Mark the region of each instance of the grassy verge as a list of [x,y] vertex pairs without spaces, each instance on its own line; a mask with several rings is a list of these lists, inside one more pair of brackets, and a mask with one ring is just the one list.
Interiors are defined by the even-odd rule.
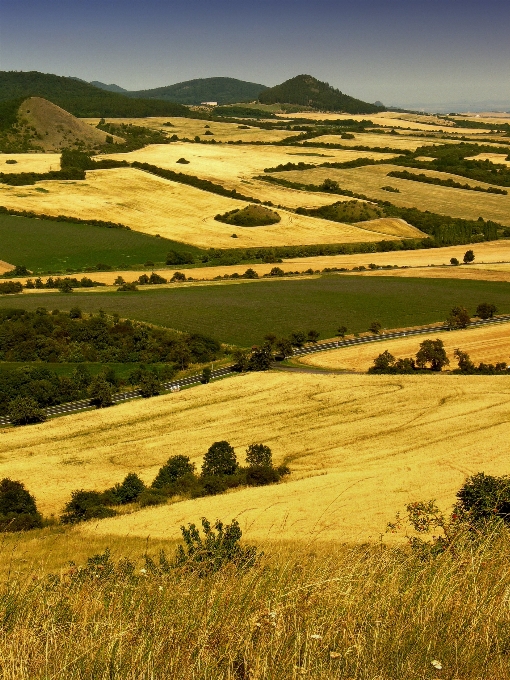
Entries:
[[[263,546],[265,554],[254,568],[242,572],[227,567],[206,579],[179,569],[163,574],[145,567],[144,552],[156,559],[161,546],[172,556],[174,545],[129,538],[101,539],[55,528],[25,537],[7,537],[3,544],[4,577],[0,610],[5,632],[0,638],[3,677],[7,680],[141,678],[171,678],[175,680],[200,680],[295,679],[406,680],[510,678],[508,659],[510,644],[507,592],[510,585],[507,557],[510,545],[507,531],[491,536],[479,544],[423,562],[404,549],[367,546],[285,544]],[[75,567],[64,568],[58,577],[44,578],[45,572],[71,560],[83,565],[84,557],[109,545],[113,548],[115,568],[92,567],[84,577],[77,577]],[[116,566],[122,554],[133,560],[133,571],[125,564]]]
[[202,332],[223,342],[243,346],[261,342],[265,334],[272,332],[280,336],[288,336],[292,331],[316,329],[322,337],[334,337],[339,326],[346,325],[350,333],[366,331],[371,322],[377,320],[386,328],[401,328],[428,324],[444,320],[455,305],[464,305],[472,314],[480,302],[494,303],[501,314],[510,312],[509,284],[505,282],[492,282],[471,280],[374,277],[328,275],[307,280],[294,279],[259,281],[248,284],[192,286],[188,287],[144,290],[128,293],[119,292],[64,294],[48,293],[0,297],[0,308],[12,307],[33,310],[40,307],[67,309],[77,305],[85,312],[96,312],[101,308],[110,313],[188,332]]

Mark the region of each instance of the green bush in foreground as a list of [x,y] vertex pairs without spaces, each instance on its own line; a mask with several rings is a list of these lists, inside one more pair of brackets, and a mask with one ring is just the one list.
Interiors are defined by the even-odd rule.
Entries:
[[3,478],[0,483],[0,531],[5,532],[25,531],[31,529],[42,527],[42,518],[37,509],[34,497],[27,491],[22,483],[8,478]]

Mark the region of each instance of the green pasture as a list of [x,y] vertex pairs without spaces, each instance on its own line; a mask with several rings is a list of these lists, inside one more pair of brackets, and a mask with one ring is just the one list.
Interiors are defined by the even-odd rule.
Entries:
[[334,336],[339,325],[344,325],[352,332],[364,332],[375,319],[388,329],[444,321],[453,306],[464,305],[473,315],[478,304],[485,301],[495,303],[500,313],[510,313],[510,283],[447,279],[423,279],[345,275],[325,275],[318,278],[293,280],[273,280],[141,290],[137,292],[55,293],[0,296],[0,307],[13,307],[33,310],[38,307],[65,310],[77,305],[85,312],[97,312],[102,309],[109,313],[118,312],[121,317],[136,319],[189,332],[202,332],[223,342],[244,346],[260,342],[268,332],[283,336],[297,330],[317,329],[323,338]]
[[73,270],[94,268],[100,262],[117,268],[143,265],[147,261],[164,264],[168,250],[185,251],[196,253],[201,252],[195,247],[161,238],[123,229],[109,228],[91,225],[20,217],[0,214],[0,260],[16,265],[24,265],[35,273],[46,272],[64,272],[68,268]]

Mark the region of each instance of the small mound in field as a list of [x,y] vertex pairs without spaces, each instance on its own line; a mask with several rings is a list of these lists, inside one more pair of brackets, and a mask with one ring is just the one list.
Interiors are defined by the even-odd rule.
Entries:
[[264,206],[251,204],[243,209],[237,209],[223,214],[215,216],[215,220],[229,224],[244,227],[250,227],[265,226],[278,223],[282,220],[278,213]]

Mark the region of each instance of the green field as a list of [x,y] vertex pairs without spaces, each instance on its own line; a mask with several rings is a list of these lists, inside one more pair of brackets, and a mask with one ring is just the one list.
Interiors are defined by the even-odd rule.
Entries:
[[97,312],[101,307],[108,313],[118,312],[121,317],[136,319],[188,332],[199,331],[225,342],[245,346],[260,342],[267,333],[286,335],[295,330],[317,329],[323,338],[334,336],[339,325],[346,325],[350,332],[364,332],[372,321],[378,320],[385,329],[425,324],[444,320],[453,306],[462,304],[473,314],[478,304],[484,301],[495,303],[500,313],[510,313],[510,283],[468,280],[400,279],[389,277],[366,277],[351,275],[329,275],[307,280],[286,280],[155,289],[130,293],[108,292],[64,294],[59,293],[7,296],[0,296],[0,307],[14,307],[32,310],[41,307],[64,310],[76,305],[88,312]]
[[192,246],[123,229],[101,227],[92,225],[27,218],[0,214],[0,259],[15,265],[24,265],[36,273],[49,271],[54,272],[64,271],[68,268],[73,270],[94,268],[99,262],[115,267],[141,266],[147,261],[163,263],[169,250],[184,251],[196,253],[202,252]]

